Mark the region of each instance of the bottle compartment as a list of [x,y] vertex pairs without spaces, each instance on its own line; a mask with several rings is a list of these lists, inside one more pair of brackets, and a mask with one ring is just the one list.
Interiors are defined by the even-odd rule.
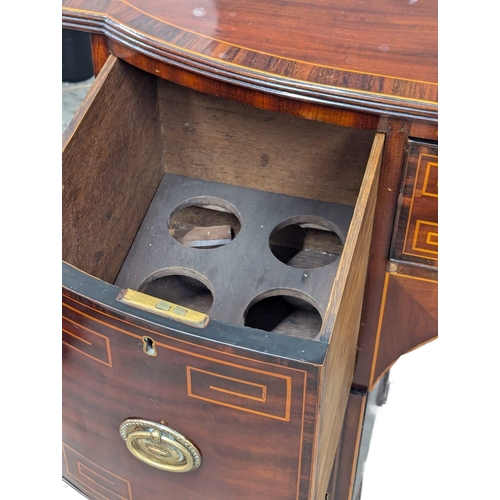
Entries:
[[115,282],[120,287],[129,288],[200,311],[219,321],[297,336],[313,338],[319,334],[344,243],[354,209],[347,205],[322,202],[165,173]]

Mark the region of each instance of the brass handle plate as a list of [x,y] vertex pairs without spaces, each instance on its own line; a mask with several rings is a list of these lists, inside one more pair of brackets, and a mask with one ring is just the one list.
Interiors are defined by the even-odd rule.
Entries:
[[120,434],[132,455],[143,462],[153,467],[166,471],[179,473],[193,471],[200,467],[202,459],[200,452],[187,438],[165,424],[141,419],[126,419],[119,427]]
[[209,321],[209,316],[203,313],[163,300],[151,296],[131,289],[123,289],[116,299],[121,302],[145,311],[154,313],[158,315],[172,319],[197,328],[202,328],[206,327]]

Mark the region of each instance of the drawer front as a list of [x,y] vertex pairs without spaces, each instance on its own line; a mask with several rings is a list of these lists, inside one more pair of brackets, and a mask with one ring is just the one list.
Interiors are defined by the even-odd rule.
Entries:
[[401,190],[391,253],[393,259],[437,266],[438,260],[438,150],[437,146],[415,141],[410,141],[403,184]]
[[[310,446],[303,443],[306,431],[306,371],[229,355],[169,336],[168,331],[161,333],[134,324],[131,318],[118,318],[112,311],[97,305],[85,305],[75,296],[63,295],[63,476],[90,498],[129,499],[147,500],[173,498],[206,499],[252,499],[269,498],[286,500],[307,498],[308,481],[300,481],[310,471]],[[129,418],[138,418],[156,422],[161,421],[190,440],[201,453],[202,463],[198,469],[181,474],[160,470],[140,461],[130,453],[119,432],[120,423]],[[148,355],[144,348],[144,336],[154,346],[155,356]]]

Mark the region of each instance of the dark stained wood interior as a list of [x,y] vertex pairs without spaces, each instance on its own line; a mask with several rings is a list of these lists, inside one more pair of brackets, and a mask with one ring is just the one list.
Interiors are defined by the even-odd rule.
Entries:
[[321,267],[325,266],[335,261],[342,253],[343,244],[340,238],[335,232],[322,227],[315,227],[309,224],[290,224],[272,233],[270,237],[270,248],[273,254],[282,262],[290,266],[305,269]]
[[151,296],[181,305],[188,308],[204,313],[208,313],[213,303],[213,295],[205,284],[193,277],[180,274],[163,276],[152,281],[140,289],[140,291]]
[[[143,291],[145,286],[163,276],[184,275],[200,280],[213,292],[214,301],[208,315],[215,320],[228,323],[314,339],[319,334],[339,262],[338,255],[313,250],[322,240],[314,234],[327,232],[313,229],[322,223],[326,229],[335,228],[341,240],[357,237],[357,232],[350,235],[349,228],[353,212],[353,207],[282,195],[167,173],[163,178],[115,282],[117,286]],[[302,219],[313,233],[306,241],[312,254],[318,253],[324,261],[322,266],[312,266],[304,255],[301,261],[308,267],[290,266],[272,254],[271,234],[284,223]],[[206,224],[220,229],[225,226],[212,226],[217,222],[231,225],[231,216],[236,220],[232,239],[209,249],[189,246],[171,236],[171,227],[195,224],[200,231]],[[271,302],[275,306],[270,321],[256,321],[255,312]],[[182,290],[177,298],[171,289],[167,300],[192,308],[181,300],[184,296]],[[298,255],[299,249],[291,249]]]
[[158,89],[165,167],[168,172],[186,176],[322,201],[355,205],[375,132],[344,127],[302,119],[284,114],[262,110],[194,91],[159,79]]
[[315,339],[320,331],[322,324],[322,319],[317,309],[311,304],[305,300],[290,296],[280,295],[275,295],[258,301],[250,307],[245,316],[244,325],[251,328],[257,328],[266,331],[284,334],[294,337],[309,339]]
[[[63,157],[64,205],[63,256],[66,261],[99,278],[113,282],[164,171],[240,186],[323,201],[352,205],[356,203],[374,132],[306,120],[283,114],[261,110],[194,91],[155,78],[111,57],[104,67],[91,92],[66,133]],[[81,148],[89,152],[84,157],[75,153]],[[297,268],[302,265],[303,256],[297,255]]]
[[172,215],[169,222],[169,229],[173,230],[188,229],[199,227],[221,227],[228,226],[231,230],[233,238],[240,232],[241,225],[235,214],[221,207],[214,205],[205,205],[201,206],[193,205],[189,205]]

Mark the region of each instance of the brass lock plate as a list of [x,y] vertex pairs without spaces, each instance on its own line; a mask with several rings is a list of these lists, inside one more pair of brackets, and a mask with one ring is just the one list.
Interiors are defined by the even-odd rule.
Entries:
[[202,328],[206,327],[209,321],[209,316],[205,314],[168,301],[162,300],[146,294],[129,289],[123,289],[116,299],[121,302],[145,311],[149,312],[198,328]]

